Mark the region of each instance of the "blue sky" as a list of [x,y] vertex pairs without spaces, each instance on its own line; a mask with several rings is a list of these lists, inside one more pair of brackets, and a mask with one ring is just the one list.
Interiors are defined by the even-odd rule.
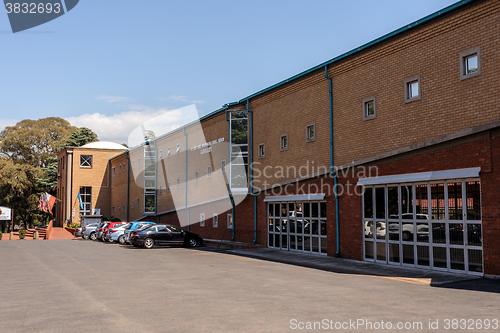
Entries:
[[[194,104],[200,115],[216,110],[224,104],[240,99],[392,31],[456,2],[452,0],[387,1],[285,0],[254,1],[82,0],[73,10],[57,19],[24,32],[12,34],[6,12],[0,15],[0,69],[0,130],[20,120],[57,116],[70,120],[74,125],[91,127],[103,140],[126,142],[127,133],[144,121],[162,112]],[[189,119],[181,117],[175,120],[181,124]]]

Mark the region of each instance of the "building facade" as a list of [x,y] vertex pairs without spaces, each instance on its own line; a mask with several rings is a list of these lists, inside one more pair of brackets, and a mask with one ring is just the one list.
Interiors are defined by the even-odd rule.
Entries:
[[496,162],[500,155],[500,37],[498,32],[500,3],[492,0],[472,1],[460,2],[284,81],[221,108],[193,123],[110,157],[107,167],[112,173],[108,214],[128,221],[143,219],[182,225],[208,239],[252,242],[274,248],[435,270],[492,276],[500,276],[500,197],[498,190],[500,170]]

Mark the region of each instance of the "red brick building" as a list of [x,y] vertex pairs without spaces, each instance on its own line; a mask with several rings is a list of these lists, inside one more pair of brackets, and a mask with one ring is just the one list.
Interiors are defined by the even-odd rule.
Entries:
[[113,172],[109,211],[124,220],[146,219],[183,225],[205,238],[252,242],[276,248],[405,266],[500,277],[500,196],[497,189],[500,184],[500,93],[500,2],[492,0],[479,1],[467,0],[455,4],[277,84],[221,108],[193,123],[111,158],[108,166]]

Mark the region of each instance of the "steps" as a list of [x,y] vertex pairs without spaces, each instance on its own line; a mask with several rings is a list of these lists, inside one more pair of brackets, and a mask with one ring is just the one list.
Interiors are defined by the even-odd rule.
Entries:
[[[26,235],[25,234],[25,239],[34,239],[34,232],[37,231],[39,232],[39,240],[44,240],[46,237],[46,229],[44,228],[37,228],[33,229],[28,229]],[[17,239],[19,236],[19,232],[14,232],[13,234]]]

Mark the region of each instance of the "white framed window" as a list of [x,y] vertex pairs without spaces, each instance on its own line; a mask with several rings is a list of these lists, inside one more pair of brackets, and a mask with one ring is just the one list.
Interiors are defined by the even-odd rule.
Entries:
[[206,214],[202,213],[200,215],[200,227],[205,227],[205,215]]
[[119,172],[123,171],[122,170],[122,165],[120,164],[119,168]]
[[481,74],[481,52],[480,47],[476,47],[476,48],[460,53],[460,78],[461,80],[476,76]]
[[80,167],[92,167],[92,155],[81,155],[80,158]]
[[112,170],[112,175],[115,176],[115,167],[113,167]]
[[140,157],[138,160],[138,167],[140,167],[141,166]]
[[364,99],[362,103],[363,109],[363,120],[368,120],[376,118],[376,101],[375,97],[369,97],[371,98]]
[[122,209],[122,210],[125,215],[125,208],[123,204]]
[[170,182],[167,182],[167,191],[170,191]]
[[214,214],[213,215],[213,220],[212,218],[213,224],[213,228],[218,228],[218,215]]
[[159,153],[159,158],[161,159],[163,157],[163,153],[161,149]]
[[121,215],[121,207],[119,207],[118,211],[118,215]]
[[126,165],[124,162],[123,166],[123,170],[125,173],[126,169]]
[[221,163],[221,172],[224,173],[226,172],[226,160],[222,160]]
[[280,149],[281,151],[288,150],[289,143],[288,140],[288,134],[282,134],[280,137]]
[[115,214],[115,208],[113,205],[112,210],[112,216],[116,215]]
[[168,147],[167,152],[167,156],[170,156],[171,154],[171,149],[172,148]]
[[212,168],[213,167],[209,166],[207,168],[207,177],[210,178],[212,177]]
[[260,145],[259,143],[258,150],[258,154],[259,158],[265,158],[265,143],[261,143]]
[[199,180],[199,172],[197,171],[195,171],[195,182],[198,182]]
[[467,179],[437,180],[429,182],[382,184],[365,187],[362,201],[363,205],[362,209],[363,221],[362,226],[364,260],[394,265],[419,267],[429,269],[479,275],[483,274],[482,255],[482,245],[481,196],[480,179]]
[[180,144],[177,144],[176,153],[179,153],[180,151]]
[[227,228],[229,229],[233,229],[233,218],[232,214],[227,214]]
[[133,160],[132,163],[133,169],[135,166],[135,160]]
[[306,142],[310,142],[315,141],[315,133],[316,135],[315,127],[315,123],[311,123],[307,125],[306,126]]
[[138,197],[137,202],[137,207],[141,206],[140,205],[140,200]]
[[179,188],[180,188],[180,178],[177,178],[176,181],[176,187]]
[[413,101],[420,100],[421,98],[421,90],[420,75],[419,75],[412,77],[405,80],[405,103],[411,102]]
[[134,200],[132,200],[131,203],[131,208],[134,208]]
[[162,185],[160,185],[159,188],[159,193],[162,194]]

